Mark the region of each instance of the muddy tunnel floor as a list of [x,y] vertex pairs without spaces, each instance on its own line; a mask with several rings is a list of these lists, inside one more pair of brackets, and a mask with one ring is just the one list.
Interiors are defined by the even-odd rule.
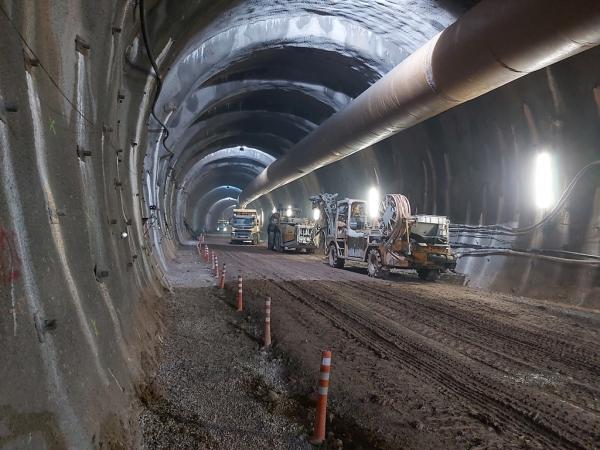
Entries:
[[[166,307],[167,329],[157,375],[140,390],[145,407],[141,420],[146,448],[300,449],[312,447],[306,442],[312,426],[320,351],[329,348],[333,353],[328,422],[329,437],[325,448],[363,449],[436,448],[598,448],[600,444],[600,313],[548,302],[481,291],[447,280],[428,284],[409,274],[392,275],[388,280],[370,280],[360,268],[330,269],[320,256],[269,252],[266,248],[230,245],[222,238],[213,236],[208,244],[228,267],[225,290],[220,290],[194,248],[181,248],[170,278],[173,288]],[[261,346],[264,299],[271,296],[273,347],[266,352]],[[234,311],[237,273],[244,274],[244,313]]]

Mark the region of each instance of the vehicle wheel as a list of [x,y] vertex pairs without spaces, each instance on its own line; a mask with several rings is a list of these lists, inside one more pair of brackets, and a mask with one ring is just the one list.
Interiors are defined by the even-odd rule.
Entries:
[[275,249],[274,248],[274,231],[273,233],[272,231],[268,233],[268,248],[271,250]]
[[373,248],[368,251],[367,262],[368,263],[367,270],[369,277],[381,278],[383,275],[383,265],[381,255],[378,249]]
[[331,267],[338,268],[343,268],[344,266],[344,260],[339,258],[337,254],[337,250],[335,246],[335,244],[331,244],[329,248],[329,264]]
[[259,245],[259,236],[257,235],[255,235],[253,239],[253,244],[255,245]]
[[329,250],[326,243],[326,237],[325,233],[322,229],[319,233],[318,241],[318,248],[323,251],[323,255],[327,255]]
[[274,246],[274,250],[278,252],[282,252],[283,250],[283,246],[281,233],[277,232],[275,233]]
[[439,277],[439,270],[435,269],[419,269],[417,271],[419,278],[425,281],[436,281]]

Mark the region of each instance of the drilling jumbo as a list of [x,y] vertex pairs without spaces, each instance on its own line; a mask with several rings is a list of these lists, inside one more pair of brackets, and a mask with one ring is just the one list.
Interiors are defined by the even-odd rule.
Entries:
[[446,216],[424,215],[411,215],[410,203],[403,194],[387,194],[379,207],[377,218],[370,221],[367,214],[367,201],[347,198],[337,201],[338,194],[323,193],[311,197],[313,208],[320,210],[320,219],[316,227],[319,238],[328,255],[329,265],[336,268],[343,268],[346,261],[366,263],[369,276],[376,277],[383,277],[389,273],[390,269],[414,269],[420,278],[427,281],[435,281],[441,272],[454,269],[456,265],[456,260],[452,253],[449,243],[449,220]]

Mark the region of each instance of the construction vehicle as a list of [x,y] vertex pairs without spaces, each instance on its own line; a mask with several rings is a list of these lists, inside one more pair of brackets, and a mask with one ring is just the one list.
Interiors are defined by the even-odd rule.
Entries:
[[229,224],[229,221],[225,219],[219,219],[217,225],[217,231],[220,232],[227,232]]
[[268,248],[277,251],[281,252],[285,250],[304,251],[307,253],[313,253],[316,247],[313,237],[313,233],[315,225],[314,222],[301,216],[301,209],[290,207],[284,210],[280,209],[276,210],[270,217],[268,228]]
[[233,209],[233,216],[230,222],[231,224],[231,243],[250,243],[257,246],[260,242],[260,221],[256,209]]
[[313,208],[319,208],[321,217],[316,227],[316,231],[321,234],[328,257],[330,267],[343,268],[346,261],[350,261],[366,263],[369,276],[376,277],[384,277],[392,269],[414,269],[422,280],[435,281],[441,273],[455,268],[456,262],[449,244],[449,220],[446,216],[424,215],[411,215],[410,203],[406,197],[400,194],[387,194],[379,207],[378,214],[374,220],[367,217],[367,201],[347,198],[337,201],[337,194],[324,194],[311,197]]

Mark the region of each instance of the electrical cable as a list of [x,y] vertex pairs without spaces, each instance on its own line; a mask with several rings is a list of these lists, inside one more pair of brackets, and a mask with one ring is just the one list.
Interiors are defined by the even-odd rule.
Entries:
[[556,217],[564,205],[578,182],[589,169],[596,166],[600,166],[600,159],[587,164],[577,173],[563,192],[557,203],[550,213],[538,222],[530,226],[519,228],[512,228],[501,225],[482,225],[478,226],[472,225],[450,225],[450,232],[471,231],[475,231],[482,234],[493,234],[522,235],[527,234],[541,227]]
[[[479,226],[465,225],[458,225],[450,226],[450,233],[455,234],[454,241],[463,237],[470,237],[476,239],[487,239],[494,240],[500,243],[508,244],[510,243],[495,236],[518,236],[527,234],[543,226],[557,216],[572,193],[575,186],[590,168],[600,165],[600,159],[587,164],[575,175],[563,192],[554,208],[542,220],[528,227],[512,228],[500,225],[483,225]],[[570,264],[591,265],[600,265],[600,256],[591,254],[556,249],[525,249],[498,247],[458,242],[453,242],[451,247],[471,249],[469,251],[455,253],[456,258],[469,257],[496,256],[494,255],[529,257],[543,260]],[[555,256],[551,254],[559,254],[571,256],[571,258]]]
[[82,111],[74,104],[62,89],[57,81],[50,73],[36,53],[27,41],[16,25],[12,20],[2,5],[0,5],[0,11],[4,16],[23,44],[37,61],[39,66],[46,75],[51,83],[57,90],[58,92],[78,115],[89,124],[95,126],[94,122],[86,117]]
[[556,262],[579,265],[596,265],[600,266],[600,259],[590,259],[586,260],[569,258],[565,258],[540,254],[530,252],[526,252],[509,249],[485,249],[481,251],[474,250],[467,252],[454,254],[457,258],[470,257],[495,256],[497,255],[506,256],[520,256]]
[[145,13],[144,0],[138,0],[138,4],[140,16],[140,22],[143,41],[147,56],[154,71],[154,74],[157,81],[157,87],[155,91],[153,102],[150,111],[153,118],[157,121],[164,131],[162,142],[162,144],[166,151],[173,157],[174,152],[170,150],[166,144],[166,140],[169,136],[169,131],[165,124],[159,119],[155,112],[156,104],[162,90],[163,84],[161,76],[150,46],[148,38],[145,17]]
[[600,260],[600,255],[596,255],[557,249],[526,249],[507,247],[495,247],[477,244],[461,243],[453,243],[451,248],[456,249],[462,248],[478,250],[511,250],[523,253],[540,254],[560,254],[573,256],[577,258]]

